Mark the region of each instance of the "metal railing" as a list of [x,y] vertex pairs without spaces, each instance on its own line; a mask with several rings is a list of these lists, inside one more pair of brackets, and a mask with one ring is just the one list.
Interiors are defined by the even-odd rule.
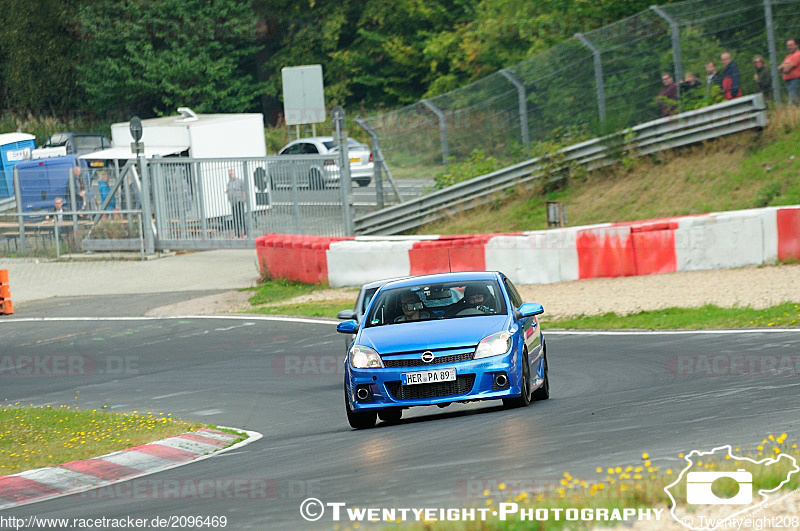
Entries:
[[554,180],[562,178],[564,170],[575,164],[591,169],[614,164],[622,155],[635,157],[690,144],[750,129],[766,127],[767,121],[766,105],[761,93],[638,125],[615,134],[583,142],[560,150],[557,157],[539,157],[469,180],[397,205],[356,218],[354,222],[356,234],[397,234],[492,201],[495,193],[521,185],[529,188],[536,181],[544,177]]
[[[670,71],[678,84],[689,71],[702,83],[690,97],[680,90],[684,110],[701,103],[691,99],[715,100],[707,86],[706,62],[715,61],[718,74],[722,73],[721,54],[728,51],[738,67],[742,93],[747,96],[763,89],[755,80],[754,55],[762,55],[767,69],[759,75],[770,80],[771,87],[766,95],[776,103],[787,102],[787,93],[777,69],[786,53],[784,43],[800,34],[800,0],[691,0],[653,7],[636,15],[598,28],[596,20],[560,20],[553,23],[573,26],[579,34],[539,54],[452,91],[430,97],[403,108],[365,118],[363,122],[379,137],[382,153],[396,177],[434,176],[451,160],[463,160],[475,150],[502,160],[519,160],[515,154],[534,143],[573,134],[597,136],[659,118],[659,95],[663,87],[660,74]],[[481,20],[477,27],[503,27],[505,31],[531,33],[530,20]]]

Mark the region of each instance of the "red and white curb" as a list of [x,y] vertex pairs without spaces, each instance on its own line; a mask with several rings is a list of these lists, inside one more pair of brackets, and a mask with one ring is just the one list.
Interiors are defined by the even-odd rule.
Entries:
[[261,438],[261,433],[236,429],[246,435],[245,439],[235,444],[230,444],[241,436],[212,429],[204,428],[95,458],[70,462],[53,467],[40,468],[0,477],[0,510],[86,491],[184,465],[244,446]]

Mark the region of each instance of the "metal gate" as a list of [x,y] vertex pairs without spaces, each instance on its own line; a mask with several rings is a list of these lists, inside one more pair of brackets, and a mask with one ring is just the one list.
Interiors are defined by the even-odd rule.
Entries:
[[[82,241],[83,250],[138,249],[143,245],[154,250],[186,250],[228,248],[252,248],[257,237],[270,233],[340,236],[346,234],[344,211],[346,190],[341,190],[339,166],[330,156],[305,155],[255,158],[198,159],[188,158],[156,158],[138,161],[143,167],[141,177],[133,160],[113,180],[108,199],[134,197],[135,204],[128,206],[142,213],[144,234],[112,240],[90,236]],[[231,176],[242,181],[235,190],[242,190],[243,194],[228,193]],[[150,196],[149,206],[140,199]],[[95,217],[95,225],[103,221]]]

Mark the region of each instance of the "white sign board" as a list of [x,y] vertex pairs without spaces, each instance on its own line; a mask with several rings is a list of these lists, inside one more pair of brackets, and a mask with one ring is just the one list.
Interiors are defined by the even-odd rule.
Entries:
[[303,66],[282,68],[282,76],[284,103],[284,114],[287,125],[295,125],[326,122],[326,116],[322,70],[321,65],[307,65]]
[[8,161],[20,161],[27,160],[31,158],[31,148],[23,148],[16,150],[11,150],[7,152],[7,157]]

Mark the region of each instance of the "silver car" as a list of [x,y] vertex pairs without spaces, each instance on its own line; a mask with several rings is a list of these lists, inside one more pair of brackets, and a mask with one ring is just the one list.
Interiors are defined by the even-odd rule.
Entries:
[[[292,176],[286,167],[279,166],[274,167],[270,173],[272,187],[287,185],[291,186],[293,177],[297,180],[297,185],[316,189],[339,185],[338,147],[333,137],[329,136],[319,136],[294,140],[282,148],[279,153],[280,156],[331,155],[331,158],[323,162],[317,161],[311,163],[308,171],[301,171]],[[374,165],[372,153],[368,147],[352,138],[348,138],[348,152],[350,163],[351,179],[360,186],[366,186],[370,184],[372,178]]]

